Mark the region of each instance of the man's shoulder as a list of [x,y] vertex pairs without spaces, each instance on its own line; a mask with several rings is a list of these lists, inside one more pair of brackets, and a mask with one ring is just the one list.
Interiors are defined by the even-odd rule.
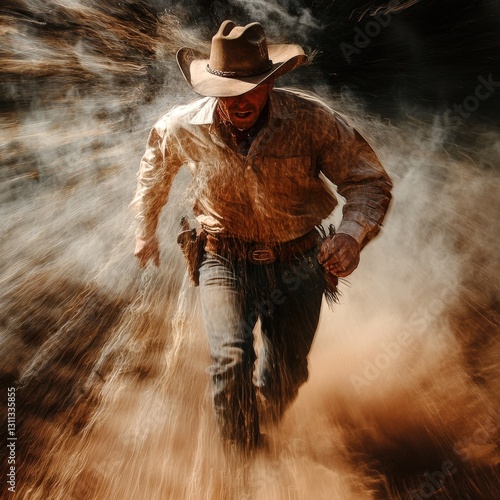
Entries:
[[341,128],[346,131],[350,131],[352,127],[347,116],[332,107],[330,103],[316,94],[311,92],[297,89],[283,88],[273,90],[276,100],[279,104],[279,108],[287,110],[286,112],[290,118],[304,125],[306,129],[315,129],[315,127],[320,127],[324,130]]
[[335,127],[339,122],[343,124],[347,123],[346,118],[332,107],[329,102],[312,92],[297,89],[283,88],[273,90],[274,97],[280,109],[285,111],[280,111],[281,114],[287,115],[295,120],[303,121],[311,126],[319,122],[324,126],[328,123]]
[[290,88],[277,88],[273,91],[278,101],[287,106],[292,110],[307,110],[311,111],[320,110],[327,112],[333,113],[332,109],[327,102],[316,94],[312,92],[300,89]]

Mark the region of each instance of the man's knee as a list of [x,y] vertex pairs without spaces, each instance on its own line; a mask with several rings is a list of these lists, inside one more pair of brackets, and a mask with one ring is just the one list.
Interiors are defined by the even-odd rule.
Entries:
[[308,380],[309,371],[308,373],[308,362],[307,357],[303,357],[305,358],[298,359],[290,365],[293,367],[290,371],[290,385],[297,389]]
[[282,360],[271,363],[261,370],[258,385],[262,394],[267,398],[271,400],[278,400],[286,405],[295,399],[299,389],[308,379],[308,370],[307,359],[301,360],[297,359],[293,364],[287,363]]
[[255,360],[255,354],[241,346],[237,345],[226,345],[212,352],[212,356],[213,364],[208,368],[208,372],[214,376],[218,375],[229,376],[247,375],[249,371],[253,371],[253,364]]

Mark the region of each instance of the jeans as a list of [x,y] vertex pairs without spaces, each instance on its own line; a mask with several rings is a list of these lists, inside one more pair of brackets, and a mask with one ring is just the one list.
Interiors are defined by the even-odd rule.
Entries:
[[[200,270],[200,292],[202,312],[213,363],[208,369],[213,381],[213,401],[217,425],[223,440],[250,451],[259,443],[259,416],[257,406],[256,386],[265,403],[269,418],[277,422],[297,395],[299,387],[308,379],[308,356],[318,324],[324,288],[324,270],[317,260],[317,247],[286,262],[277,262],[265,265],[253,264],[247,261],[230,261],[219,255],[206,252]],[[254,385],[253,377],[256,358],[253,331],[259,317],[261,321],[262,348],[259,354],[257,377]]]

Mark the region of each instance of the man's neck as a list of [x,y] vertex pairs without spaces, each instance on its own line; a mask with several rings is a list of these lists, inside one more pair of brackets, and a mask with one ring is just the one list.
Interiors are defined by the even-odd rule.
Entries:
[[250,128],[243,130],[236,128],[229,120],[218,105],[217,110],[218,121],[220,124],[223,132],[231,141],[241,154],[247,155],[251,145],[261,129],[265,126],[269,116],[269,101],[268,101],[254,124]]

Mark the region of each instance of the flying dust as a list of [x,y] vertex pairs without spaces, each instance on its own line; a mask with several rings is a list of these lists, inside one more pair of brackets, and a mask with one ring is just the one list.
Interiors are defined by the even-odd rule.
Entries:
[[[180,30],[187,14],[176,8],[157,18],[142,3],[130,2],[126,16],[118,3],[67,1],[11,2],[12,9],[1,14],[3,111],[0,133],[2,218],[1,307],[2,452],[0,459],[2,498],[11,494],[24,499],[128,499],[203,498],[322,499],[499,498],[500,360],[499,318],[498,175],[494,167],[500,153],[500,136],[490,130],[480,130],[473,149],[454,144],[442,116],[411,115],[395,124],[370,115],[347,89],[339,95],[304,72],[296,84],[319,94],[347,117],[371,142],[395,182],[394,201],[380,237],[364,250],[360,267],[342,288],[341,304],[332,311],[325,306],[310,360],[310,378],[279,428],[266,428],[270,448],[245,464],[228,464],[221,450],[212,413],[208,374],[209,352],[200,318],[196,289],[186,286],[182,257],[174,241],[179,218],[188,208],[182,194],[189,178],[181,172],[160,222],[161,267],[139,271],[133,257],[133,217],[128,206],[135,188],[135,175],[151,123],[169,107],[193,98],[172,62],[174,48],[201,35],[194,28]],[[14,392],[15,412],[6,413],[7,396]],[[301,12],[301,22],[313,23],[308,12]]]

